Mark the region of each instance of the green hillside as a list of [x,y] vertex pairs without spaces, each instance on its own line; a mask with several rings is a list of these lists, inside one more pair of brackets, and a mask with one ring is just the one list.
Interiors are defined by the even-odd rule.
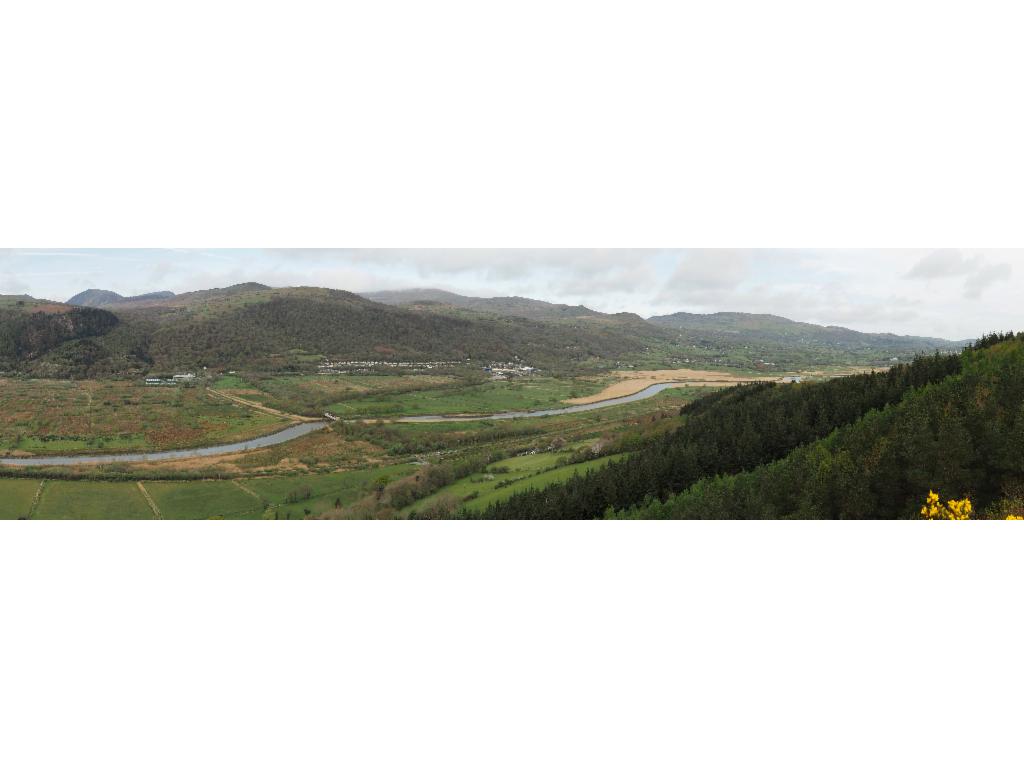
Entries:
[[64,305],[37,301],[28,297],[14,297],[0,304],[0,370],[18,370],[26,364],[39,360],[52,351],[71,344],[78,344],[85,348],[89,340],[107,335],[114,331],[119,324],[118,318],[110,312],[98,309],[71,307]]
[[521,494],[488,509],[489,517],[550,517],[587,518],[609,514],[644,517],[773,518],[777,517],[882,518],[915,517],[930,489],[947,498],[971,497],[977,507],[996,514],[1024,492],[1024,338],[991,336],[958,356],[929,356],[886,372],[856,376],[818,384],[787,385],[759,384],[726,391],[699,400],[683,409],[683,426],[623,460],[591,475],[539,491]]
[[435,305],[440,308],[460,309],[539,320],[560,320],[591,317],[596,317],[601,314],[584,306],[573,306],[553,303],[522,297],[501,297],[491,298],[469,297],[438,289],[408,289],[406,290],[382,291],[360,294],[365,298],[377,302],[395,306],[408,306],[417,305],[424,307]]
[[604,330],[611,328],[626,331],[672,350],[678,364],[720,365],[747,368],[790,370],[808,366],[889,364],[894,358],[906,360],[921,352],[961,349],[965,343],[932,338],[863,333],[834,326],[828,327],[793,321],[777,316],[727,312],[702,315],[682,312],[645,319],[629,313],[603,314],[582,306],[571,306],[518,297],[481,298],[464,296],[437,289],[411,289],[368,293],[364,297],[388,304],[463,316],[482,314],[533,319]]
[[108,319],[108,325],[87,333],[58,335],[28,350],[12,345],[26,322],[37,322],[24,306],[10,312],[6,364],[9,370],[48,376],[136,375],[145,371],[208,367],[213,370],[233,368],[273,371],[313,371],[323,357],[345,360],[447,361],[489,361],[518,359],[549,370],[564,370],[579,366],[613,367],[622,360],[641,361],[671,354],[667,335],[636,319],[588,324],[556,323],[477,313],[460,315],[383,305],[345,291],[316,288],[273,289],[259,284],[246,284],[173,296],[152,296],[110,305],[110,311],[56,304],[54,312],[79,319],[95,312]]
[[703,480],[664,503],[654,502],[632,512],[645,517],[756,519],[786,517],[845,519],[918,518],[926,496],[934,490],[942,499],[969,498],[983,516],[1001,518],[1024,510],[1024,338],[1019,337],[964,354],[962,372],[933,385],[912,390],[896,405],[871,412],[855,423],[795,451],[783,459],[745,473]]
[[[739,315],[701,320],[705,327],[686,330],[649,322],[633,314],[601,314],[588,309],[519,298],[471,299],[445,293],[446,302],[426,301],[400,306],[377,302],[346,291],[305,287],[275,289],[255,282],[177,295],[166,292],[126,298],[110,292],[89,290],[72,298],[75,302],[102,304],[106,309],[36,301],[30,297],[6,297],[0,304],[0,368],[1,372],[53,377],[137,376],[145,373],[187,369],[314,372],[321,359],[348,360],[489,362],[516,359],[554,373],[623,368],[731,367],[766,372],[849,365],[886,366],[893,356],[909,357],[915,351],[956,346],[942,340],[859,334],[841,329],[826,329],[774,318],[770,329],[764,320],[739,320]],[[436,292],[418,292],[408,298],[436,297]]]
[[748,343],[770,346],[799,346],[805,349],[840,350],[853,353],[873,350],[905,355],[938,349],[959,350],[967,342],[953,342],[937,338],[864,333],[836,326],[821,326],[809,323],[798,322],[774,315],[724,312],[703,315],[680,312],[670,315],[653,317],[648,320],[655,325],[684,332],[705,334],[717,340],[741,339]]

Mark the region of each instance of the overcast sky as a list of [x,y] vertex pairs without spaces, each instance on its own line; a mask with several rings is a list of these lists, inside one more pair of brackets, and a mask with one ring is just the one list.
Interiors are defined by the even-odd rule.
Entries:
[[836,250],[758,249],[570,250],[162,249],[0,249],[0,294],[25,294],[61,301],[86,288],[103,288],[127,295],[163,290],[181,292],[251,281],[277,286],[313,285],[356,291],[432,286],[474,296],[516,295],[587,306],[605,312],[629,311],[645,316],[681,311],[700,312],[726,311],[765,312],[816,323],[841,325],[860,330],[970,339],[991,330],[1024,329],[1024,250]]

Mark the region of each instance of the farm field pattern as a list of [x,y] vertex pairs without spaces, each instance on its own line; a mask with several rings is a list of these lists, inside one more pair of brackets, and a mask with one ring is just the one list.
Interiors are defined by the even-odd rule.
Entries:
[[[345,408],[359,416],[288,444],[228,457],[122,466],[91,466],[0,477],[0,516],[7,518],[56,519],[306,519],[324,517],[418,517],[439,502],[457,507],[468,517],[516,491],[552,483],[614,459],[587,453],[626,428],[661,429],[696,390],[671,390],[647,401],[576,415],[507,423],[389,424],[388,416],[445,413],[486,413],[549,407],[599,392],[613,381],[608,377],[563,378],[539,377],[518,381],[494,381],[444,375],[228,376],[189,387],[147,387],[135,382],[109,381],[72,382],[4,380],[0,396],[5,406],[0,422],[0,443],[7,455],[105,453],[207,445],[273,432],[290,423],[288,414],[315,415],[332,408],[346,418]],[[437,484],[438,468],[467,461],[485,461],[478,471],[453,478],[423,495],[396,507],[409,483]],[[256,405],[281,410],[281,417],[258,409]]]

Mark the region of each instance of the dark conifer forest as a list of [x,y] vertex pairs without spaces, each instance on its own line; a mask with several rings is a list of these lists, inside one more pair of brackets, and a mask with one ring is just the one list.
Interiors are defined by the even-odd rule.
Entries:
[[1009,334],[986,337],[959,355],[932,355],[887,371],[816,383],[791,385],[759,384],[723,391],[683,408],[683,426],[618,462],[560,484],[522,493],[489,507],[485,516],[496,518],[588,518],[603,517],[672,518],[885,518],[918,516],[922,501],[932,489],[949,498],[971,497],[979,507],[1013,506],[1019,498],[1024,480],[1024,339]]

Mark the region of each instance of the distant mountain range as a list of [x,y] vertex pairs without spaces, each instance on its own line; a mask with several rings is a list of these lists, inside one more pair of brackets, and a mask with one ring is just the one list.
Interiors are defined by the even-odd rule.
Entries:
[[953,342],[938,338],[860,332],[837,326],[823,326],[800,322],[773,315],[724,312],[709,314],[696,314],[680,312],[669,315],[650,317],[649,322],[659,326],[683,331],[712,333],[719,337],[731,336],[749,342],[800,345],[808,347],[828,347],[844,350],[892,349],[914,352],[926,349],[961,348],[970,342]]
[[952,341],[936,338],[860,332],[837,326],[824,326],[790,320],[776,315],[727,312],[704,314],[680,312],[669,315],[651,317],[644,321],[640,316],[627,313],[611,315],[603,314],[583,306],[572,306],[519,297],[482,298],[465,296],[438,289],[410,289],[360,294],[371,300],[397,306],[444,309],[460,309],[544,320],[561,320],[613,318],[622,321],[646,322],[659,327],[695,333],[718,341],[792,346],[829,347],[839,350],[899,350],[915,352],[927,349],[960,349],[970,341]]
[[476,298],[434,289],[357,294],[322,288],[274,288],[256,282],[177,295],[167,291],[128,297],[109,291],[88,289],[63,304],[24,297],[0,297],[0,372],[50,376],[104,376],[207,367],[213,370],[313,371],[324,357],[339,360],[521,360],[552,372],[635,367],[729,366],[748,369],[789,370],[834,364],[880,365],[918,353],[959,348],[962,344],[939,339],[864,333],[791,321],[781,317],[735,313],[704,315],[681,313],[646,320],[632,313],[604,314],[585,307],[556,304],[522,297]]

